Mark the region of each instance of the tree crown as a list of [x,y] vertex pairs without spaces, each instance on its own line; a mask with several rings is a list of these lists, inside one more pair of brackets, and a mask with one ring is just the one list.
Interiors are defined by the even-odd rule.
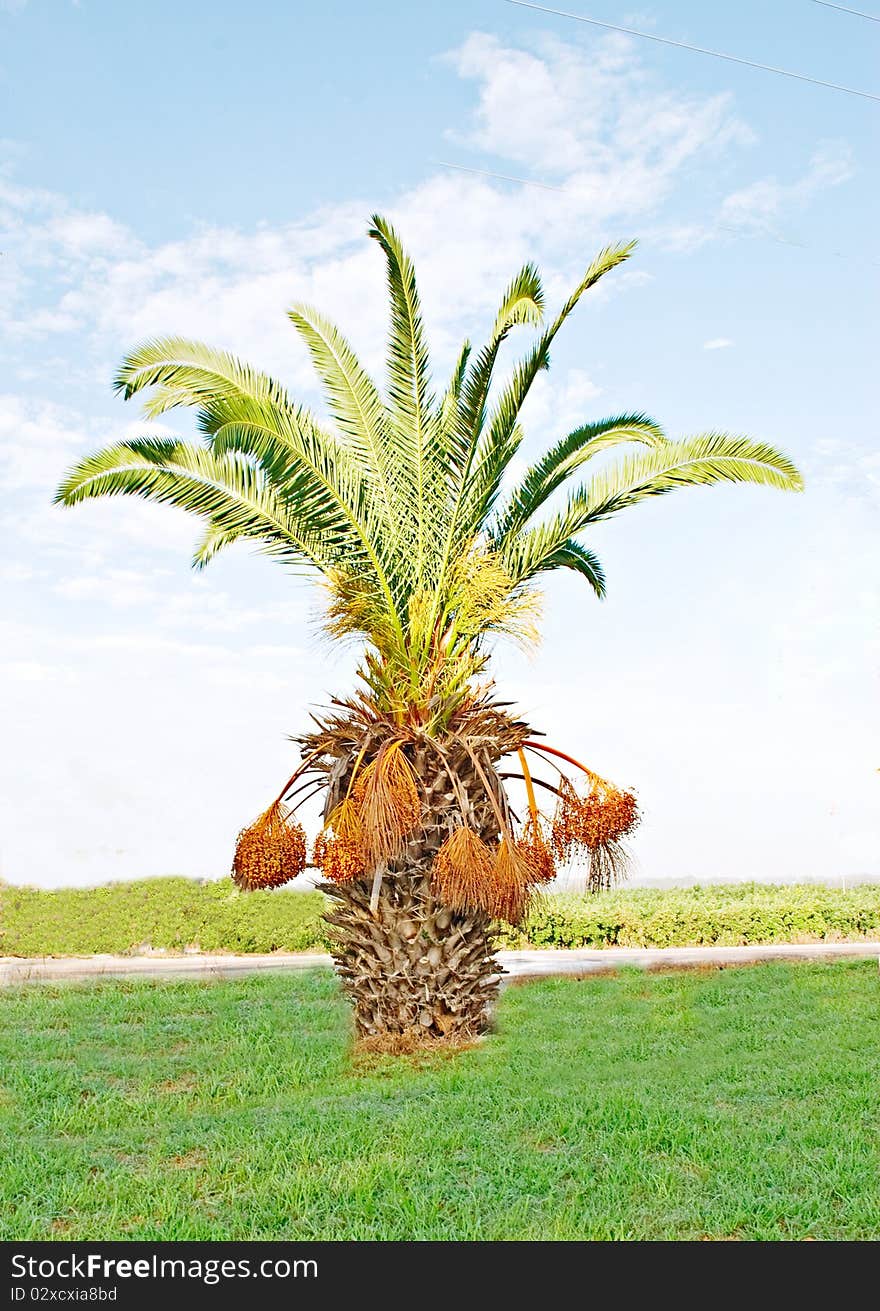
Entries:
[[[592,525],[640,501],[688,485],[743,481],[798,491],[802,477],[788,458],[766,444],[714,431],[673,441],[645,414],[620,415],[579,426],[544,453],[508,491],[509,469],[522,441],[521,410],[537,375],[548,366],[553,339],[584,293],[632,254],[635,242],[609,246],[598,254],[554,318],[547,322],[541,281],[535,265],[525,264],[506,288],[488,341],[477,352],[465,341],[444,390],[433,389],[414,267],[390,223],[374,215],[369,232],[385,254],[390,310],[384,396],[336,327],[309,305],[295,305],[288,314],[309,352],[332,415],[332,430],[288,396],[281,384],[226,353],[175,336],[147,342],[124,359],[115,386],[126,398],[146,392],[144,412],[151,419],[182,405],[195,411],[202,442],[145,436],[113,444],[75,465],[57,490],[56,501],[69,505],[94,496],[127,494],[176,505],[202,518],[206,527],[193,562],[201,568],[222,548],[244,538],[265,552],[323,575],[328,591],[328,630],[337,637],[356,635],[367,647],[362,671],[372,703],[384,716],[430,729],[448,722],[486,661],[486,640],[498,632],[527,640],[535,633],[536,585],[544,573],[563,568],[577,572],[600,598],[606,589],[602,566],[580,537]],[[502,344],[522,324],[536,330],[532,345],[503,384],[492,386]],[[584,481],[578,478],[595,457],[625,447]]]

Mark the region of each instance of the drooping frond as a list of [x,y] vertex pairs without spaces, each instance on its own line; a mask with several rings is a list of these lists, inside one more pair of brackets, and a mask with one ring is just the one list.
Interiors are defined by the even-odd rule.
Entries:
[[538,531],[535,536],[527,535],[514,539],[509,548],[510,556],[511,575],[520,577],[525,582],[541,574],[561,568],[567,568],[581,575],[588,583],[599,599],[604,598],[606,591],[606,580],[602,565],[595,553],[571,537],[549,555]]
[[501,347],[512,328],[521,325],[539,326],[543,316],[544,296],[539,273],[533,264],[527,263],[515,276],[505,291],[497,313],[490,338],[471,364],[461,390],[461,400],[452,425],[444,429],[444,450],[451,477],[458,487],[466,482],[475,450],[483,427],[486,406],[494,370]]
[[304,459],[301,431],[276,431],[245,423],[229,423],[214,435],[214,450],[221,455],[232,452],[252,457],[272,485],[277,487],[290,510],[324,513],[343,530],[348,540],[347,564],[349,568],[368,569],[385,601],[389,614],[397,620],[399,614],[394,587],[397,556],[393,537],[389,535],[381,518],[376,513],[370,487],[359,467],[348,458],[345,449],[331,439],[329,446],[320,441],[309,448],[310,459]]
[[522,325],[538,326],[542,321],[545,302],[544,293],[540,274],[533,262],[527,262],[514,277],[504,294],[495,319],[491,340],[497,341],[503,338],[513,326]]
[[224,530],[210,521],[193,553],[193,566],[199,570],[205,568],[210,561],[223,549],[240,539],[242,534],[236,531]]
[[802,490],[802,477],[788,458],[770,446],[741,437],[712,433],[676,442],[663,442],[648,452],[629,456],[601,473],[571,496],[565,509],[540,526],[524,528],[496,541],[494,546],[518,583],[550,567],[548,561],[576,535],[589,526],[649,497],[665,494],[678,487],[708,485],[720,482],[752,483],[784,490]]
[[665,440],[664,433],[654,421],[641,414],[618,416],[580,426],[549,450],[527,472],[515,490],[510,494],[492,534],[502,537],[522,526],[533,516],[537,509],[587,461],[604,452],[626,443],[640,443],[647,446],[657,446]]
[[148,389],[153,389],[143,408],[147,417],[154,418],[178,406],[199,409],[199,425],[202,431],[210,433],[229,417],[229,406],[245,407],[252,418],[268,409],[287,407],[290,403],[281,384],[230,354],[182,337],[167,337],[150,340],[133,350],[124,360],[114,379],[114,387],[127,399]]
[[[334,437],[322,430],[309,412],[290,401],[280,384],[229,354],[177,337],[152,340],[129,354],[117,375],[116,386],[128,397],[149,388],[153,390],[144,407],[147,414],[153,417],[175,406],[197,407],[200,426],[221,454],[232,445],[217,441],[217,433],[250,430],[263,434],[262,450],[257,453],[268,479],[291,500],[313,510],[316,500],[336,500],[337,518],[350,521],[360,539],[368,538],[378,513],[351,458]],[[227,530],[221,539],[214,533],[197,548],[195,563],[202,567],[231,537]],[[277,453],[273,463],[266,460],[265,453],[269,446]],[[248,452],[239,441],[237,449]]]
[[711,485],[719,482],[748,483],[773,487],[779,490],[800,491],[803,487],[803,478],[789,458],[769,445],[740,436],[720,433],[708,433],[678,441],[660,444],[649,452],[631,455],[598,475],[583,489],[573,497],[574,513],[584,518],[583,527],[650,496],[663,494],[682,486]]
[[260,541],[267,552],[294,560],[306,560],[321,570],[329,566],[347,547],[345,528],[332,516],[326,519],[319,506],[304,510],[285,504],[260,470],[232,455],[217,455],[209,450],[173,439],[148,437],[121,442],[79,462],[62,480],[54,501],[68,505],[105,495],[135,495],[153,501],[171,504],[207,519],[219,532]]

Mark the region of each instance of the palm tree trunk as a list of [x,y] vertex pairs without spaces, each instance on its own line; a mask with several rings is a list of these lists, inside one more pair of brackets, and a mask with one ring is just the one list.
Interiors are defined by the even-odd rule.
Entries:
[[[333,905],[325,917],[330,927],[331,950],[340,980],[354,1007],[357,1035],[363,1041],[408,1048],[436,1040],[466,1041],[486,1031],[503,972],[495,956],[491,917],[483,912],[455,912],[436,899],[431,880],[434,858],[451,831],[465,823],[490,845],[499,837],[498,810],[485,791],[485,771],[475,767],[473,752],[452,734],[442,741],[421,739],[412,742],[407,753],[423,796],[421,826],[408,843],[404,857],[383,875],[375,896],[371,877],[322,885]],[[371,740],[333,727],[299,741],[304,752],[321,752],[329,762],[325,820],[348,792],[356,761],[369,762],[388,733],[388,727],[379,723]],[[470,738],[483,754],[486,769],[520,743],[527,734],[526,726],[495,712],[485,712],[480,721],[481,734]]]
[[417,1046],[433,1039],[466,1040],[484,1032],[499,985],[500,966],[495,958],[488,917],[480,913],[468,915],[453,913],[434,898],[428,877],[416,866],[410,871],[401,871],[383,879],[375,908],[371,908],[371,882],[364,880],[323,886],[335,903],[326,918],[331,927],[331,950],[339,977],[353,1005],[357,1032],[360,1040],[390,1040],[404,1046]]

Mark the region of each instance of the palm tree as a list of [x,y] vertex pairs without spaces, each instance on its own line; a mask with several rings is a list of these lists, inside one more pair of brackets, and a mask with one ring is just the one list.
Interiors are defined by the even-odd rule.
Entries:
[[[642,413],[587,422],[559,440],[509,489],[510,467],[523,439],[519,413],[560,329],[583,295],[633,252],[635,242],[608,247],[598,255],[554,318],[545,323],[542,284],[533,264],[522,267],[505,292],[488,342],[477,352],[465,341],[444,390],[433,390],[413,265],[390,224],[375,215],[369,233],[385,254],[390,305],[386,387],[384,397],[337,329],[310,305],[296,305],[288,315],[309,350],[333,417],[332,431],[287,395],[281,384],[227,354],[179,337],[150,341],[126,358],[115,383],[125,398],[148,391],[145,412],[151,419],[182,405],[195,410],[203,442],[149,435],[117,443],[81,461],[64,479],[55,499],[69,506],[91,497],[124,494],[172,504],[199,516],[206,527],[193,561],[200,569],[222,548],[241,539],[324,580],[329,634],[359,641],[363,655],[358,688],[299,739],[301,764],[271,807],[239,837],[232,873],[241,888],[275,887],[300,873],[307,863],[307,840],[294,812],[309,796],[324,793],[324,824],[312,854],[326,881],[333,955],[363,1039],[401,1043],[466,1037],[482,1029],[499,980],[492,935],[493,919],[521,920],[534,889],[579,852],[585,857],[588,887],[603,887],[622,872],[624,838],[639,819],[635,798],[555,748],[534,740],[534,733],[493,697],[485,676],[490,638],[501,633],[527,642],[534,634],[538,583],[551,570],[572,569],[601,599],[606,587],[601,563],[580,538],[592,525],[644,500],[684,486],[743,481],[797,491],[802,479],[791,461],[768,445],[716,432],[674,441]],[[520,324],[535,329],[532,344],[506,381],[491,385],[504,340]],[[563,498],[560,494],[592,460],[622,448]],[[522,814],[515,813],[507,785],[521,779]]]

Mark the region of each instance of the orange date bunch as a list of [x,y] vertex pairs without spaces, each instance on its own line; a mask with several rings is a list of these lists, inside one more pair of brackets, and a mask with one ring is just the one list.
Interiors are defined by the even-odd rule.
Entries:
[[580,850],[592,853],[606,849],[631,833],[640,821],[637,800],[632,792],[620,789],[598,776],[590,776],[590,792],[581,797],[567,780],[561,780],[560,797],[552,825],[551,842],[553,853],[558,861],[566,861]]
[[330,882],[343,883],[365,876],[365,866],[363,847],[363,825],[358,808],[352,798],[347,798],[334,809],[326,825],[315,841],[313,859],[324,875]]
[[232,877],[239,888],[247,891],[276,888],[296,877],[305,868],[307,857],[306,835],[302,827],[290,819],[289,812],[280,802],[276,802],[252,824],[239,834],[233,860]]

